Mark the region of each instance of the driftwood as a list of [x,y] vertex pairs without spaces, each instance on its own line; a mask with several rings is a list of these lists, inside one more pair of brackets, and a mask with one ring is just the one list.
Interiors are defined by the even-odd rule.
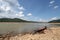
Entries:
[[46,25],[44,28],[36,30],[34,30],[34,34],[37,33],[44,33],[44,29],[45,31],[47,29]]

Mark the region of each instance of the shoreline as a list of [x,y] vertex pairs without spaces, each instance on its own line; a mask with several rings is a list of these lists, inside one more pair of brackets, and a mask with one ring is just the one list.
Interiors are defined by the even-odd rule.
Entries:
[[[51,28],[44,31],[46,33],[37,33],[33,35],[34,34],[26,34],[24,35],[18,34],[14,36],[11,36],[9,39],[10,40],[60,40],[60,27],[51,27]],[[8,36],[7,38],[6,36],[5,40],[8,40]],[[0,37],[0,39],[1,39],[1,38]]]
[[[32,23],[30,22],[0,22],[1,23]],[[60,23],[46,23],[49,24],[60,24]],[[42,23],[43,23],[43,22],[42,21]]]

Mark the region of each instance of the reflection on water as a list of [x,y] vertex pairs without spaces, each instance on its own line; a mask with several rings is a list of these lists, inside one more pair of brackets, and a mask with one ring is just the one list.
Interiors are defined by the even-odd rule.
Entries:
[[13,31],[17,32],[21,33],[19,32],[31,31],[35,30],[36,29],[41,28],[45,26],[49,27],[54,26],[60,26],[60,24],[55,24],[43,23],[0,23],[0,33],[4,33]]

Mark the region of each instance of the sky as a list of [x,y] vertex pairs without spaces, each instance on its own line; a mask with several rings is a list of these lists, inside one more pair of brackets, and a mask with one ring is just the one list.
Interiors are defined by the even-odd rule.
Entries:
[[30,21],[40,21],[38,22],[42,21],[40,22],[45,22],[53,20],[60,19],[60,0],[0,0],[0,18],[18,18]]

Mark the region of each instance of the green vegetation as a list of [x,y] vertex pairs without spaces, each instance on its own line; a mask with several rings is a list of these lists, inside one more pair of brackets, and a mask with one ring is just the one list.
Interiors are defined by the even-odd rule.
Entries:
[[28,21],[16,18],[12,19],[13,18],[0,18],[0,22],[26,22]]
[[60,19],[56,19],[58,20],[53,20],[48,23],[60,23]]
[[30,21],[24,20],[17,18],[12,18],[14,19],[10,18],[0,18],[0,22],[24,22],[35,23],[40,23],[35,21]]

